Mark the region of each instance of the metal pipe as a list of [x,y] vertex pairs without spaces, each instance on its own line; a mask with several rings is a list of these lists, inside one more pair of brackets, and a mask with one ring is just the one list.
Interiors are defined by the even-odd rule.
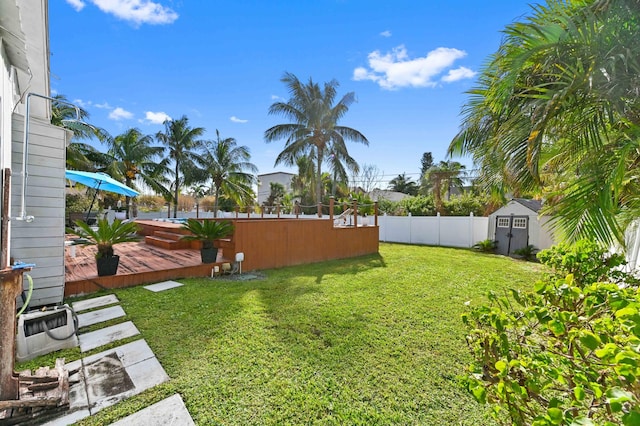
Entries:
[[75,108],[76,112],[76,121],[81,122],[80,111],[77,106],[66,101],[35,93],[28,93],[26,97],[26,106],[24,124],[24,129],[23,150],[21,176],[22,180],[21,195],[21,210],[20,215],[13,219],[29,223],[34,221],[34,216],[27,215],[26,210],[26,192],[28,177],[27,165],[28,155],[30,107],[30,97],[35,96],[40,98],[67,104]]

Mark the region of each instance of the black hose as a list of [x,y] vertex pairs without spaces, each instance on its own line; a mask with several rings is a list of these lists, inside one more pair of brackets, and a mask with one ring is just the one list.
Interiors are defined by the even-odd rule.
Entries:
[[72,333],[65,337],[57,337],[49,330],[45,320],[42,321],[43,328],[48,337],[54,340],[61,341],[66,340],[70,338],[75,334],[76,334],[79,328],[79,324],[78,317],[76,313],[72,308],[67,305],[62,305],[62,309],[63,308],[71,312],[74,325],[74,329]]

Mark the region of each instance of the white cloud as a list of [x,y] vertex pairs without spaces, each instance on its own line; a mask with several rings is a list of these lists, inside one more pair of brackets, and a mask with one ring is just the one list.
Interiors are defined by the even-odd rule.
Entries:
[[[88,0],[105,13],[113,15],[120,19],[131,22],[135,25],[148,24],[169,24],[174,22],[179,16],[175,11],[151,0]],[[65,0],[77,11],[81,11],[84,7],[86,3],[82,0]]]
[[271,100],[280,101],[284,101],[284,98],[281,97],[277,95],[271,95]]
[[147,111],[145,114],[145,119],[150,122],[154,124],[162,124],[167,120],[171,120],[170,116],[164,112],[157,112]]
[[229,118],[232,122],[239,123],[247,123],[248,121],[249,120],[243,119],[241,119],[234,116],[233,116]]
[[85,6],[85,3],[81,0],[66,0],[66,2],[70,5],[78,12],[82,10]]
[[73,99],[72,103],[82,108],[86,108],[85,109],[91,105],[91,101],[88,101],[86,102],[81,99]]
[[465,67],[459,67],[459,68],[451,70],[442,78],[442,81],[447,82],[454,82],[463,79],[473,78],[477,73]]
[[106,101],[105,103],[99,104],[95,104],[93,105],[97,108],[104,109],[112,109],[112,108]]
[[380,36],[384,37],[388,37],[387,38],[392,36],[392,35],[391,31],[387,30],[386,30],[382,32],[381,31]]
[[118,107],[111,111],[108,117],[113,120],[119,121],[120,120],[133,118],[133,113],[127,111],[120,107]]
[[[359,67],[354,70],[353,79],[357,81],[370,80],[375,82],[385,89],[391,90],[404,87],[434,87],[437,83],[437,76],[452,66],[455,61],[466,56],[466,52],[453,48],[440,47],[431,51],[425,56],[412,59],[410,58],[404,45],[400,45],[384,55],[378,49],[368,55],[369,68]],[[448,74],[442,81],[451,82],[461,78],[469,78],[472,71],[465,68],[466,72],[462,72],[462,67]]]

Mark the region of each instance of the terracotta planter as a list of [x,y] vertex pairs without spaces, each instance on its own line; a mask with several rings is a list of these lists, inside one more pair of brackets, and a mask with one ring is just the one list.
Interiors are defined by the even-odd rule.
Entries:
[[105,276],[116,275],[119,263],[119,256],[115,255],[112,257],[101,257],[96,259],[96,261],[98,276]]

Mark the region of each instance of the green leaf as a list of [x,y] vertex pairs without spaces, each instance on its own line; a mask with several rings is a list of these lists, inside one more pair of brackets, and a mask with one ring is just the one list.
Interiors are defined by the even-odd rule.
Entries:
[[500,360],[495,363],[495,367],[500,374],[504,373],[507,367],[507,363],[505,361],[501,360]]
[[586,417],[581,417],[574,419],[571,424],[571,426],[595,426],[595,424],[590,418]]
[[584,388],[580,386],[576,386],[573,391],[575,399],[578,401],[582,401],[585,399],[586,395]]
[[638,313],[637,309],[633,307],[627,306],[627,307],[620,309],[615,312],[615,317],[620,318],[627,317],[637,315]]
[[640,425],[640,412],[639,412],[635,410],[628,413],[627,413],[622,417],[623,425],[634,426]]
[[557,336],[559,336],[565,334],[566,330],[564,323],[561,322],[557,320],[551,320],[547,325],[547,326],[551,332],[552,332]]
[[561,424],[563,420],[563,412],[561,409],[557,408],[550,408],[547,410],[547,414],[552,424],[557,425]]
[[470,389],[473,395],[477,402],[484,404],[486,403],[486,397],[487,393],[485,388],[483,387],[485,386],[478,386],[471,389]]
[[582,344],[590,350],[594,350],[598,347],[601,342],[599,337],[592,333],[588,331],[584,331],[580,337],[579,339]]

